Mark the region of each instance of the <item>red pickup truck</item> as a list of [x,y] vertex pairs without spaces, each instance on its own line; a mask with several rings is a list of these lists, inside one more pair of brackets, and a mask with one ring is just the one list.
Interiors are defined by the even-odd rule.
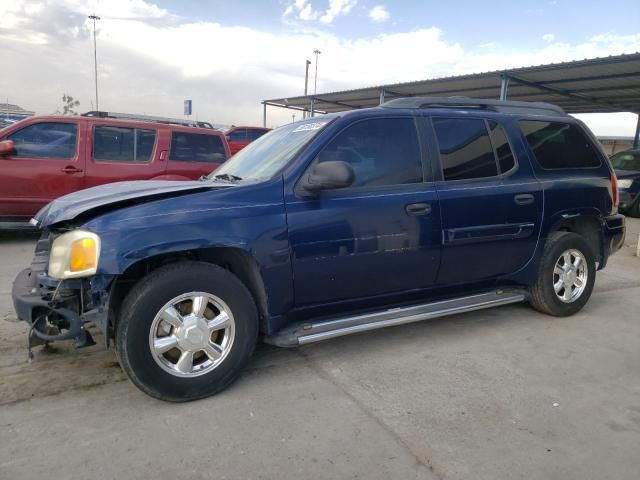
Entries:
[[214,170],[230,156],[229,146],[222,132],[209,128],[199,128],[148,121],[80,116],[34,116],[0,130],[0,228],[18,228],[26,225],[35,213],[53,199],[74,191],[116,181],[149,179],[172,180],[196,179]]

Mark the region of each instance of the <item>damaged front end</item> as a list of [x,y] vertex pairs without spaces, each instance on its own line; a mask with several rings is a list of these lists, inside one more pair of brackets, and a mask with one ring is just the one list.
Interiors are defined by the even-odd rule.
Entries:
[[31,358],[31,347],[53,341],[72,340],[76,349],[96,344],[85,326],[87,322],[93,323],[104,333],[107,344],[109,340],[109,292],[114,276],[96,275],[85,278],[75,278],[60,280],[47,276],[51,249],[54,241],[60,232],[45,232],[37,243],[34,258],[30,267],[20,272],[13,284],[12,294],[14,305],[18,318],[27,322],[30,326],[28,337],[29,343],[29,353]]

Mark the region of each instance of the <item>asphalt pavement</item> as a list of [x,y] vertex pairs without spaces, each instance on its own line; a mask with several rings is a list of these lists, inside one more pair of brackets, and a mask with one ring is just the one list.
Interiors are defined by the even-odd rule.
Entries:
[[10,300],[11,282],[16,273],[30,263],[36,237],[23,234],[0,234],[0,479],[64,478],[69,479],[155,478],[212,479],[393,479],[635,479],[640,477],[640,260],[635,256],[640,220],[629,218],[626,246],[598,276],[593,297],[581,313],[561,320],[540,314],[521,304],[353,335],[288,351],[260,344],[248,369],[232,387],[215,397],[186,404],[169,404],[146,397],[127,381],[112,352],[99,345],[77,351],[65,344],[36,349],[34,361],[27,361],[25,325],[16,321]]

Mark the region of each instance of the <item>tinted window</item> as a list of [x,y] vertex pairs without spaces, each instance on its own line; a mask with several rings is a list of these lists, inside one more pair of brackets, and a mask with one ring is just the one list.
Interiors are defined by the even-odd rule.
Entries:
[[640,152],[630,152],[626,151],[624,152],[620,152],[610,157],[611,161],[614,168],[624,170],[640,170]]
[[515,165],[514,157],[503,128],[498,124],[490,120],[489,125],[491,132],[494,147],[498,158],[498,162],[501,174],[510,171]]
[[434,118],[433,122],[438,143],[443,170],[444,180],[459,180],[498,176],[497,168],[492,145],[486,128],[485,121],[481,119],[462,119]]
[[106,126],[96,126],[94,130],[93,158],[98,161],[127,162],[148,162],[151,158],[155,142],[156,130]]
[[593,147],[579,128],[574,125],[558,122],[530,121],[520,121],[519,123],[529,145],[541,167],[547,169],[580,168],[600,166],[600,160]]
[[15,157],[46,158],[54,158],[67,159],[75,157],[77,136],[77,128],[75,124],[69,123],[46,122],[42,123],[33,124],[22,129],[7,137],[14,142],[16,152]]
[[227,135],[229,141],[247,141],[247,131],[244,129],[240,129],[232,132]]
[[419,148],[416,130],[413,119],[407,118],[380,119],[366,120],[349,127],[336,136],[325,148],[318,157],[318,162],[339,160],[347,162],[354,168],[355,176],[354,187],[417,183],[423,180]]
[[216,135],[196,134],[181,132],[173,132],[172,135],[170,156],[170,160],[179,161],[192,162],[223,163],[226,159],[226,155],[223,143],[220,137]]
[[249,130],[248,133],[248,139],[249,141],[253,141],[259,138],[266,133],[268,132],[264,130]]

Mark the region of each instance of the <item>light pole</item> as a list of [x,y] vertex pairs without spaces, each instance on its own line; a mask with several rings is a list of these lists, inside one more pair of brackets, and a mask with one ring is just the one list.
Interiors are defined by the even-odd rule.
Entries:
[[[309,65],[312,63],[308,60],[306,60],[305,63],[305,79],[304,96],[307,97],[308,89],[308,83]],[[306,118],[306,113],[307,115],[306,108],[304,112],[303,110],[303,119]]]
[[96,111],[99,111],[98,92],[97,68],[97,60],[96,37],[96,20],[102,19],[98,16],[94,14],[88,16],[89,19],[93,20],[93,28],[94,50],[94,67],[95,89]]
[[317,87],[317,81],[318,61],[318,55],[322,53],[320,50],[316,49],[313,53],[314,53],[316,57],[315,65],[315,69],[314,88],[314,96],[316,95]]

